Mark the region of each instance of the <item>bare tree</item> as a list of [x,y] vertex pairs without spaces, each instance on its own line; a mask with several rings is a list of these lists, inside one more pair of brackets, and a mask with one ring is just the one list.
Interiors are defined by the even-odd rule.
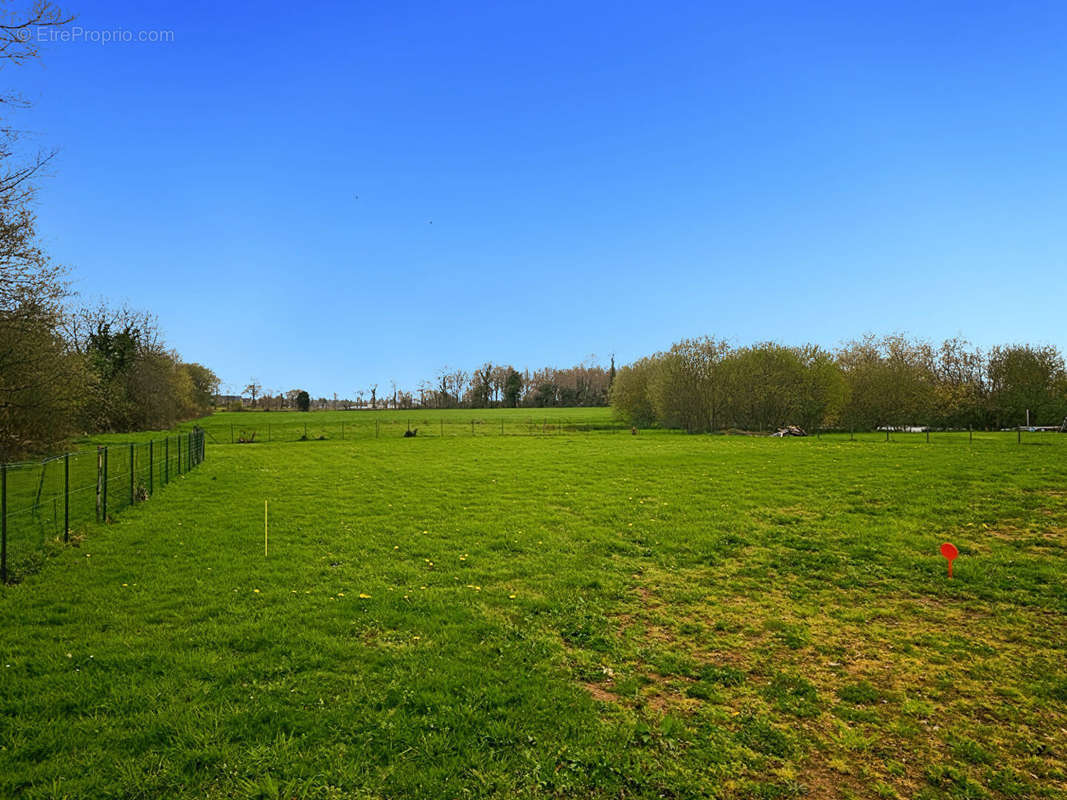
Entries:
[[249,383],[242,391],[249,393],[251,397],[251,405],[255,408],[258,394],[262,391],[262,385],[258,382],[256,378],[252,378]]

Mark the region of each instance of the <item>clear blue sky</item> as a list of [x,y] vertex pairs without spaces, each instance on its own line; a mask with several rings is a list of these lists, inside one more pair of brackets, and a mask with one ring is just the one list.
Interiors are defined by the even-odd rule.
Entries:
[[444,365],[471,368],[487,360],[518,366],[570,365],[592,354],[624,363],[690,335],[714,334],[742,344],[764,339],[832,345],[867,332],[905,332],[937,339],[962,333],[982,346],[1014,340],[1067,345],[1067,101],[1067,6],[1061,3],[654,3],[494,2],[283,4],[75,2],[69,7],[85,30],[173,30],[173,43],[61,42],[44,45],[42,61],[4,74],[34,105],[18,121],[61,152],[40,194],[39,223],[50,254],[69,267],[84,298],[104,297],[156,312],[169,344],[239,389],[254,375],[269,389],[306,388],[315,395],[346,394],[394,379],[409,389]]

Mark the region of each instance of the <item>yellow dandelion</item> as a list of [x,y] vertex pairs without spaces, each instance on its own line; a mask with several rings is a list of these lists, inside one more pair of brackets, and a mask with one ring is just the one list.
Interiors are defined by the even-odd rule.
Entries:
[[421,637],[416,635],[416,636],[411,637],[413,638],[413,640],[417,641],[421,639]]
[[344,595],[343,591],[342,592],[337,593],[338,598],[339,597],[343,597]]
[[128,584],[127,583],[123,583],[122,586],[124,587],[128,587]]
[[252,592],[256,593],[260,593],[260,590],[257,588],[252,590],[254,591]]
[[398,545],[394,545],[394,550],[398,550],[399,548],[399,546]]
[[364,593],[360,593],[359,596],[360,599],[371,599],[371,595]]
[[510,594],[509,597],[511,599],[516,599],[517,595],[515,594]]

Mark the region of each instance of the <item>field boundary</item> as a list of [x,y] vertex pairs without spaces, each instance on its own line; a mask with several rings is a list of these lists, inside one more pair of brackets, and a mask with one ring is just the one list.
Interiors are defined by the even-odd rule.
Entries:
[[121,510],[147,500],[161,487],[202,463],[206,454],[206,438],[203,429],[195,428],[191,432],[145,441],[99,445],[94,450],[74,451],[36,461],[0,464],[0,584],[14,582],[37,567],[51,542],[69,543],[72,523],[107,522]]

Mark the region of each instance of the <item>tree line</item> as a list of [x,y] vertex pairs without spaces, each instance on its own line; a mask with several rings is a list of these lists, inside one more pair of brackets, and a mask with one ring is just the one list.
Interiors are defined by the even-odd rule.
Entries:
[[902,335],[867,336],[830,351],[817,345],[790,346],[768,341],[738,348],[711,337],[688,339],[619,369],[611,389],[611,404],[617,417],[639,427],[653,425],[702,432],[730,429],[765,431],[792,424],[807,428],[870,430],[885,427],[909,427],[996,429],[1024,425],[1060,425],[1067,415],[1067,374],[1062,353],[1052,345],[1006,344],[983,350],[958,337],[938,344]]
[[[74,309],[63,269],[52,262],[40,245],[34,212],[35,180],[55,155],[52,151],[26,155],[17,144],[22,133],[6,116],[0,117],[0,462],[56,450],[78,433],[169,428],[180,420],[202,415],[209,410],[219,380],[203,365],[184,363],[178,354],[166,346],[151,314],[103,305]],[[20,17],[10,11],[0,27],[0,67],[18,65],[38,56],[36,29],[67,24],[71,19],[46,2],[38,2]],[[0,92],[0,113],[26,105],[15,94]]]
[[220,398],[220,404],[231,410],[241,410],[247,407],[269,410],[295,409],[304,411],[311,410],[387,409],[522,408],[607,406],[615,373],[614,357],[608,368],[596,363],[594,356],[570,368],[543,367],[532,372],[528,369],[521,371],[510,365],[495,365],[489,362],[472,371],[442,367],[433,379],[422,380],[415,391],[405,390],[392,381],[387,391],[380,391],[378,383],[356,391],[353,399],[338,396],[313,398],[303,389],[267,390],[254,378],[244,387],[240,396]]

